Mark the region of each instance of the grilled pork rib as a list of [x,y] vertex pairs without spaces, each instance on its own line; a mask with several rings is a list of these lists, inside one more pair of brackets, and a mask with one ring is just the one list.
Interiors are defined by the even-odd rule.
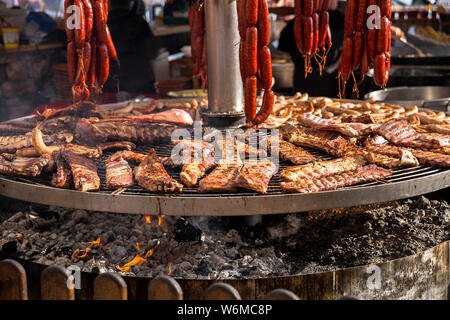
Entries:
[[105,177],[106,183],[106,187],[109,189],[116,189],[122,187],[127,187],[133,185],[133,175],[132,170],[127,161],[122,158],[112,161],[108,161],[105,163],[106,171]]
[[297,119],[300,124],[326,131],[333,131],[338,132],[344,135],[352,137],[356,137],[370,134],[380,126],[377,124],[372,124],[354,123],[350,122],[348,123],[344,123],[338,122],[334,120],[324,119],[311,114],[305,113],[299,115]]
[[83,141],[91,145],[95,145],[99,143],[115,140],[128,141],[144,143],[156,143],[170,140],[172,132],[177,128],[176,126],[160,123],[153,123],[148,121],[136,120],[125,120],[121,119],[117,120],[100,120],[90,118],[92,119],[80,119],[77,124],[76,129],[76,135]]
[[276,168],[275,164],[268,160],[255,163],[246,162],[243,166],[238,174],[234,180],[234,186],[237,187],[248,189],[264,194],[267,193],[269,183],[272,177],[276,172]]
[[[319,160],[307,151],[290,143],[280,139],[278,139],[278,151],[281,159],[285,160],[297,165],[305,164]],[[273,142],[274,137],[268,137],[266,141],[267,141],[267,146],[269,151],[272,152],[272,148]]]
[[51,158],[47,157],[32,158],[26,157],[19,157],[14,155],[2,154],[0,157],[0,173],[13,176],[36,176],[40,174],[44,168],[48,164]]
[[393,144],[399,146],[414,147],[432,149],[440,147],[445,147],[450,145],[450,137],[444,135],[429,133],[418,133],[407,121],[395,119],[384,123],[378,130],[377,132]]
[[376,180],[383,179],[393,174],[392,170],[385,169],[372,164],[362,167],[360,167],[353,171],[347,171],[332,175],[315,178],[308,177],[292,182],[280,182],[281,188],[286,192],[290,192],[305,193],[325,191],[334,190],[338,188]]
[[143,188],[151,192],[182,192],[183,186],[168,175],[154,149],[151,149],[148,154],[143,160],[138,167],[135,167],[134,172],[135,178],[138,184]]
[[363,166],[368,163],[365,157],[361,155],[358,156],[354,156],[335,159],[332,160],[320,161],[304,165],[296,166],[289,167],[281,171],[281,176],[280,176],[283,181],[298,181],[302,179],[310,178],[312,179],[330,175],[342,173],[346,171],[351,171]]
[[242,165],[237,163],[233,163],[229,164],[223,163],[225,164],[220,164],[207,176],[201,180],[200,179],[198,192],[202,193],[213,192],[232,192],[236,191],[235,179],[242,167]]
[[62,156],[67,163],[71,169],[74,185],[76,190],[85,191],[94,191],[100,189],[100,179],[97,173],[97,169],[94,163],[91,159],[78,155],[72,151],[68,150],[64,150],[60,152]]
[[[27,135],[13,136],[4,136],[0,137],[0,153],[13,153],[20,149],[28,148],[33,147],[33,143],[31,134],[25,134]],[[73,140],[73,135],[70,133],[57,133],[59,134],[45,135],[44,134],[43,139],[46,144],[55,144],[68,143]]]
[[58,188],[64,188],[68,189],[72,186],[73,180],[71,170],[59,151],[55,151],[52,155],[54,162],[55,160],[56,166],[56,171],[53,175],[51,182],[51,185]]

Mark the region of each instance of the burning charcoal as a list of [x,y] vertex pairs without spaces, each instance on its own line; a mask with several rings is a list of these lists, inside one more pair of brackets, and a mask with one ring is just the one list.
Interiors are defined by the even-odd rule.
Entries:
[[184,219],[178,219],[175,224],[175,240],[179,242],[184,242],[195,241],[199,242],[201,240],[202,232],[200,229],[194,226],[186,220]]
[[86,211],[82,210],[75,210],[72,214],[72,218],[74,223],[76,224],[81,222],[86,223],[87,223],[89,219],[88,220],[88,215]]
[[11,240],[13,241],[6,242],[2,247],[2,251],[6,254],[13,254],[17,252],[18,250],[19,245],[17,241],[15,240]]
[[200,275],[207,276],[211,273],[211,267],[207,261],[205,260],[201,260],[198,266],[194,271],[198,274]]

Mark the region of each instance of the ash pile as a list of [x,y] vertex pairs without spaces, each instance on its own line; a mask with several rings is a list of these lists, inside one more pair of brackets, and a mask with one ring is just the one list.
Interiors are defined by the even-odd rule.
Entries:
[[0,250],[5,255],[47,265],[56,264],[64,266],[76,265],[86,272],[100,273],[110,271],[132,276],[153,277],[163,274],[168,274],[176,278],[193,279],[246,279],[293,275],[335,270],[354,266],[378,263],[418,253],[450,239],[450,205],[444,200],[435,200],[422,196],[413,199],[361,207],[275,216],[264,216],[262,222],[254,226],[246,226],[240,217],[167,217],[113,214],[26,204],[20,206],[3,205],[0,214]]

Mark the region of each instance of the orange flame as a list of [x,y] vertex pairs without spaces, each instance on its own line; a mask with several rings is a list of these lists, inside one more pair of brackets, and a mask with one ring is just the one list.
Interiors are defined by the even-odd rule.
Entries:
[[133,258],[130,262],[126,263],[123,267],[117,267],[117,269],[124,272],[128,272],[133,265],[139,266],[146,262],[147,260],[144,258],[143,258],[137,254],[136,254],[135,258]]
[[168,272],[168,276],[170,276],[172,272],[171,264],[169,262],[168,266],[169,270]]
[[151,216],[145,216],[145,223],[150,224],[151,222]]
[[137,242],[134,246],[135,249],[137,250],[141,250],[139,242]]
[[145,253],[144,258],[148,258],[148,257],[152,256],[153,252],[153,249],[149,249],[151,250],[148,250],[146,254]]
[[162,216],[158,216],[158,226],[162,225],[163,221],[163,217]]
[[92,245],[91,246],[95,247],[100,246],[102,245],[101,240],[101,239],[98,235],[98,237],[95,241],[87,242]]
[[74,251],[71,257],[71,260],[74,260],[75,258],[80,259],[85,258],[90,250],[92,250],[89,248],[87,248],[83,250],[77,249]]
[[22,234],[20,233],[19,234],[18,232],[17,237],[19,240],[22,236]]

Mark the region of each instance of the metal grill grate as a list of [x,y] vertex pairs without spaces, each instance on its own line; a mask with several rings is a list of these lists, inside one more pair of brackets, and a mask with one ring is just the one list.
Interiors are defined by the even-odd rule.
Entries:
[[[375,181],[347,187],[347,189],[364,187],[408,180],[411,180],[449,170],[449,169],[426,166],[421,165],[413,168],[398,168],[394,170],[394,174],[386,179],[381,181]],[[94,159],[101,181],[101,188],[99,192],[108,194],[113,191],[106,189],[105,180],[105,165],[104,160],[116,151],[107,151],[99,159]],[[280,178],[280,173],[282,169],[293,165],[289,162],[280,160],[279,172],[273,177],[269,184],[268,195],[274,195],[285,194],[279,186]],[[167,144],[145,145],[139,145],[135,151],[142,153],[147,153],[150,148],[154,148],[159,156],[170,156],[172,145]],[[199,193],[197,185],[192,188],[184,187],[182,197],[216,197],[222,195],[215,193]],[[51,174],[44,173],[37,177],[26,177],[30,182],[44,185],[51,186]],[[152,194],[145,190],[135,183],[133,186],[127,188],[121,195],[148,195]],[[222,194],[223,196],[232,197],[257,196],[258,193],[242,189],[235,193]],[[323,152],[307,148],[303,148],[321,160],[329,160],[335,158]],[[180,171],[175,169],[170,169],[166,171],[175,179],[180,182],[179,175]],[[13,179],[15,178],[3,176],[6,179]],[[131,161],[130,166],[134,166]]]

